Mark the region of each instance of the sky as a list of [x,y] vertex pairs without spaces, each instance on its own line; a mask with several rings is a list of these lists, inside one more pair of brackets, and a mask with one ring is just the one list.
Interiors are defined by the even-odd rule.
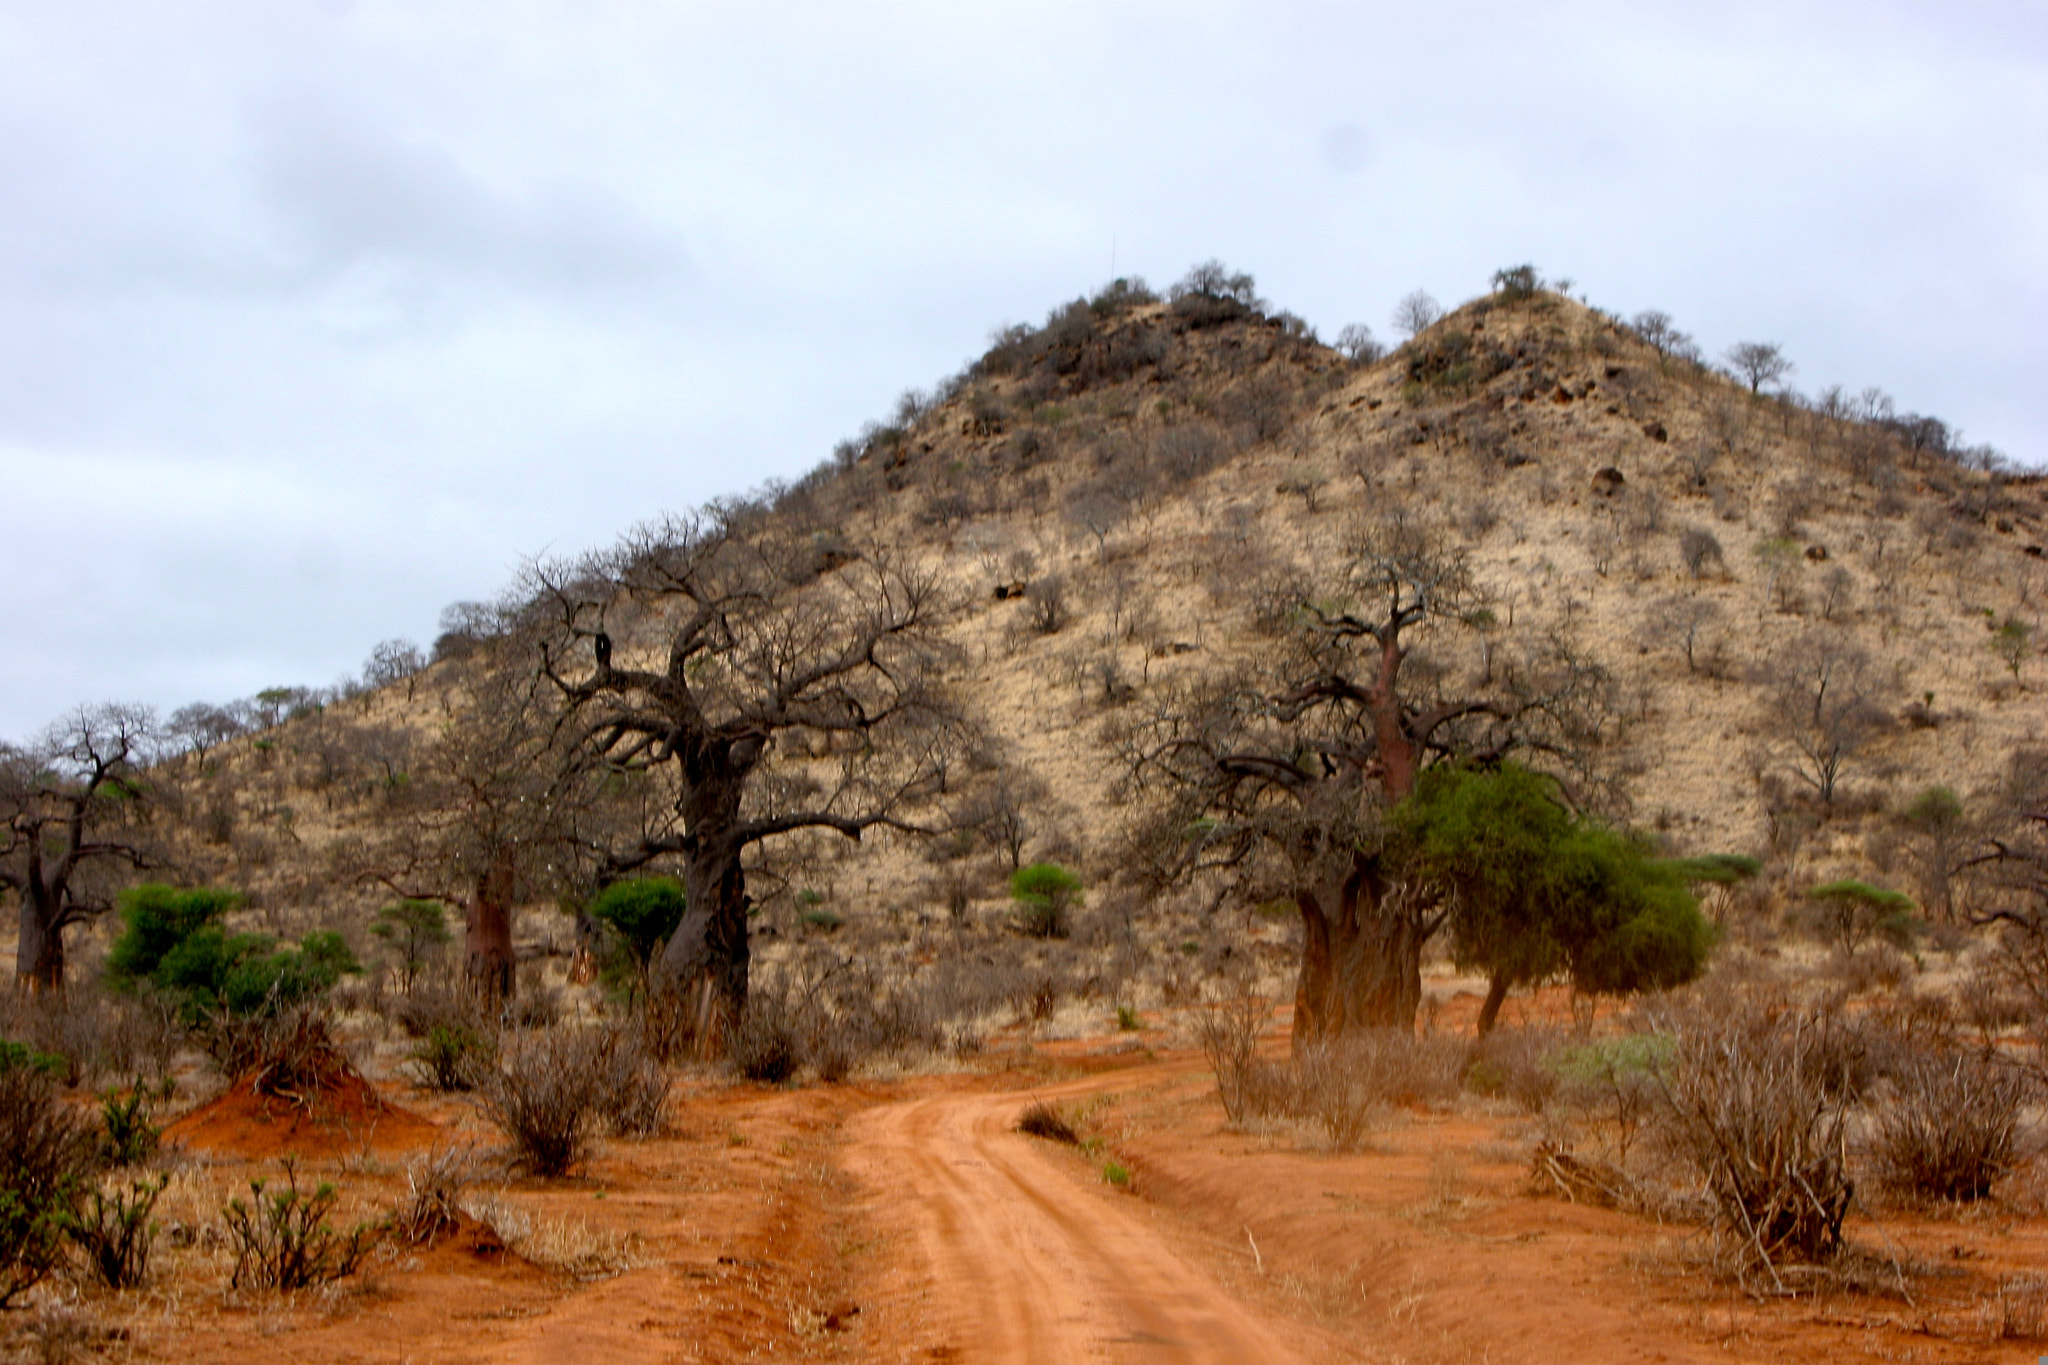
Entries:
[[2036,3],[1347,3],[1007,0],[727,4],[297,0],[17,3],[0,6],[0,739],[24,738],[78,703],[227,701],[269,686],[329,684],[391,636],[429,642],[446,603],[497,596],[527,558],[598,548],[638,521],[811,468],[909,387],[928,388],[984,350],[989,333],[1131,273],[1164,287],[1198,260],[1220,258],[1329,337],[1354,321],[1388,336],[1395,301],[1418,287],[1451,304],[1484,291],[1495,268],[1529,261],[1609,312],[1664,309],[1712,355],[1746,339],[1781,343],[1803,388],[1875,386],[2030,465],[2048,460],[2048,19]]

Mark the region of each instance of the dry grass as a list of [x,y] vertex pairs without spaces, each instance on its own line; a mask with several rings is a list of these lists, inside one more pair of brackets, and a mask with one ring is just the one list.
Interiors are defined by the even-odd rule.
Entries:
[[620,1275],[640,1264],[636,1237],[571,1216],[538,1217],[501,1194],[467,1196],[462,1203],[463,1212],[488,1229],[511,1251],[536,1265],[586,1282]]
[[1019,1132],[1068,1145],[1080,1145],[1079,1135],[1065,1115],[1048,1101],[1039,1100],[1034,1102],[1024,1110],[1016,1125]]

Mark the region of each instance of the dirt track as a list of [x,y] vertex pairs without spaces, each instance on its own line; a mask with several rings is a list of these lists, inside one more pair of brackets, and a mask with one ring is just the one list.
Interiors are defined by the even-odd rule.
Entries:
[[874,1216],[914,1242],[924,1283],[944,1290],[925,1297],[921,1335],[935,1341],[928,1356],[1001,1365],[1011,1362],[1288,1362],[1300,1360],[1268,1324],[1174,1250],[1158,1226],[1117,1190],[1087,1181],[1075,1160],[1057,1148],[1014,1132],[1015,1120],[1032,1098],[1070,1095],[1101,1087],[1099,1082],[1024,1094],[945,1094],[889,1105],[861,1114],[850,1127],[849,1169],[872,1191]]

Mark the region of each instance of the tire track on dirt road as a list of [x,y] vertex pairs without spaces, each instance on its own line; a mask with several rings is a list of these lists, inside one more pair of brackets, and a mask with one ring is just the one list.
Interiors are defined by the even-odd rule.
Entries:
[[879,1107],[851,1123],[846,1168],[868,1188],[876,1220],[912,1241],[939,1342],[926,1357],[998,1365],[1059,1365],[1080,1362],[1288,1365],[1301,1359],[1264,1320],[1174,1250],[1126,1196],[1083,1183],[1064,1154],[1013,1131],[1018,1115],[1032,1099],[1102,1088],[1099,1081],[1028,1093],[937,1095]]

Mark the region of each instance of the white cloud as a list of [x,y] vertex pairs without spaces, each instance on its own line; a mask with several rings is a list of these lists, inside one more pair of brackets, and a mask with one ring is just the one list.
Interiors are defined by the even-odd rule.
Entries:
[[2048,301],[2048,42],[2030,5],[1560,3],[1464,6],[1203,3],[443,4],[230,0],[198,7],[82,1],[0,13],[0,477],[34,522],[0,542],[0,569],[34,589],[1,605],[0,734],[22,733],[73,702],[114,694],[174,703],[329,677],[390,634],[426,634],[445,600],[491,593],[527,552],[593,545],[650,512],[804,468],[893,398],[958,366],[997,323],[1035,317],[1119,268],[1167,280],[1212,254],[1258,274],[1263,293],[1324,327],[1384,322],[1395,298],[1420,285],[1449,300],[1480,291],[1493,267],[1531,259],[1613,309],[1666,308],[1713,350],[1752,336],[1784,342],[1807,384],[1877,385],[2025,458],[2048,458],[2038,319]]

